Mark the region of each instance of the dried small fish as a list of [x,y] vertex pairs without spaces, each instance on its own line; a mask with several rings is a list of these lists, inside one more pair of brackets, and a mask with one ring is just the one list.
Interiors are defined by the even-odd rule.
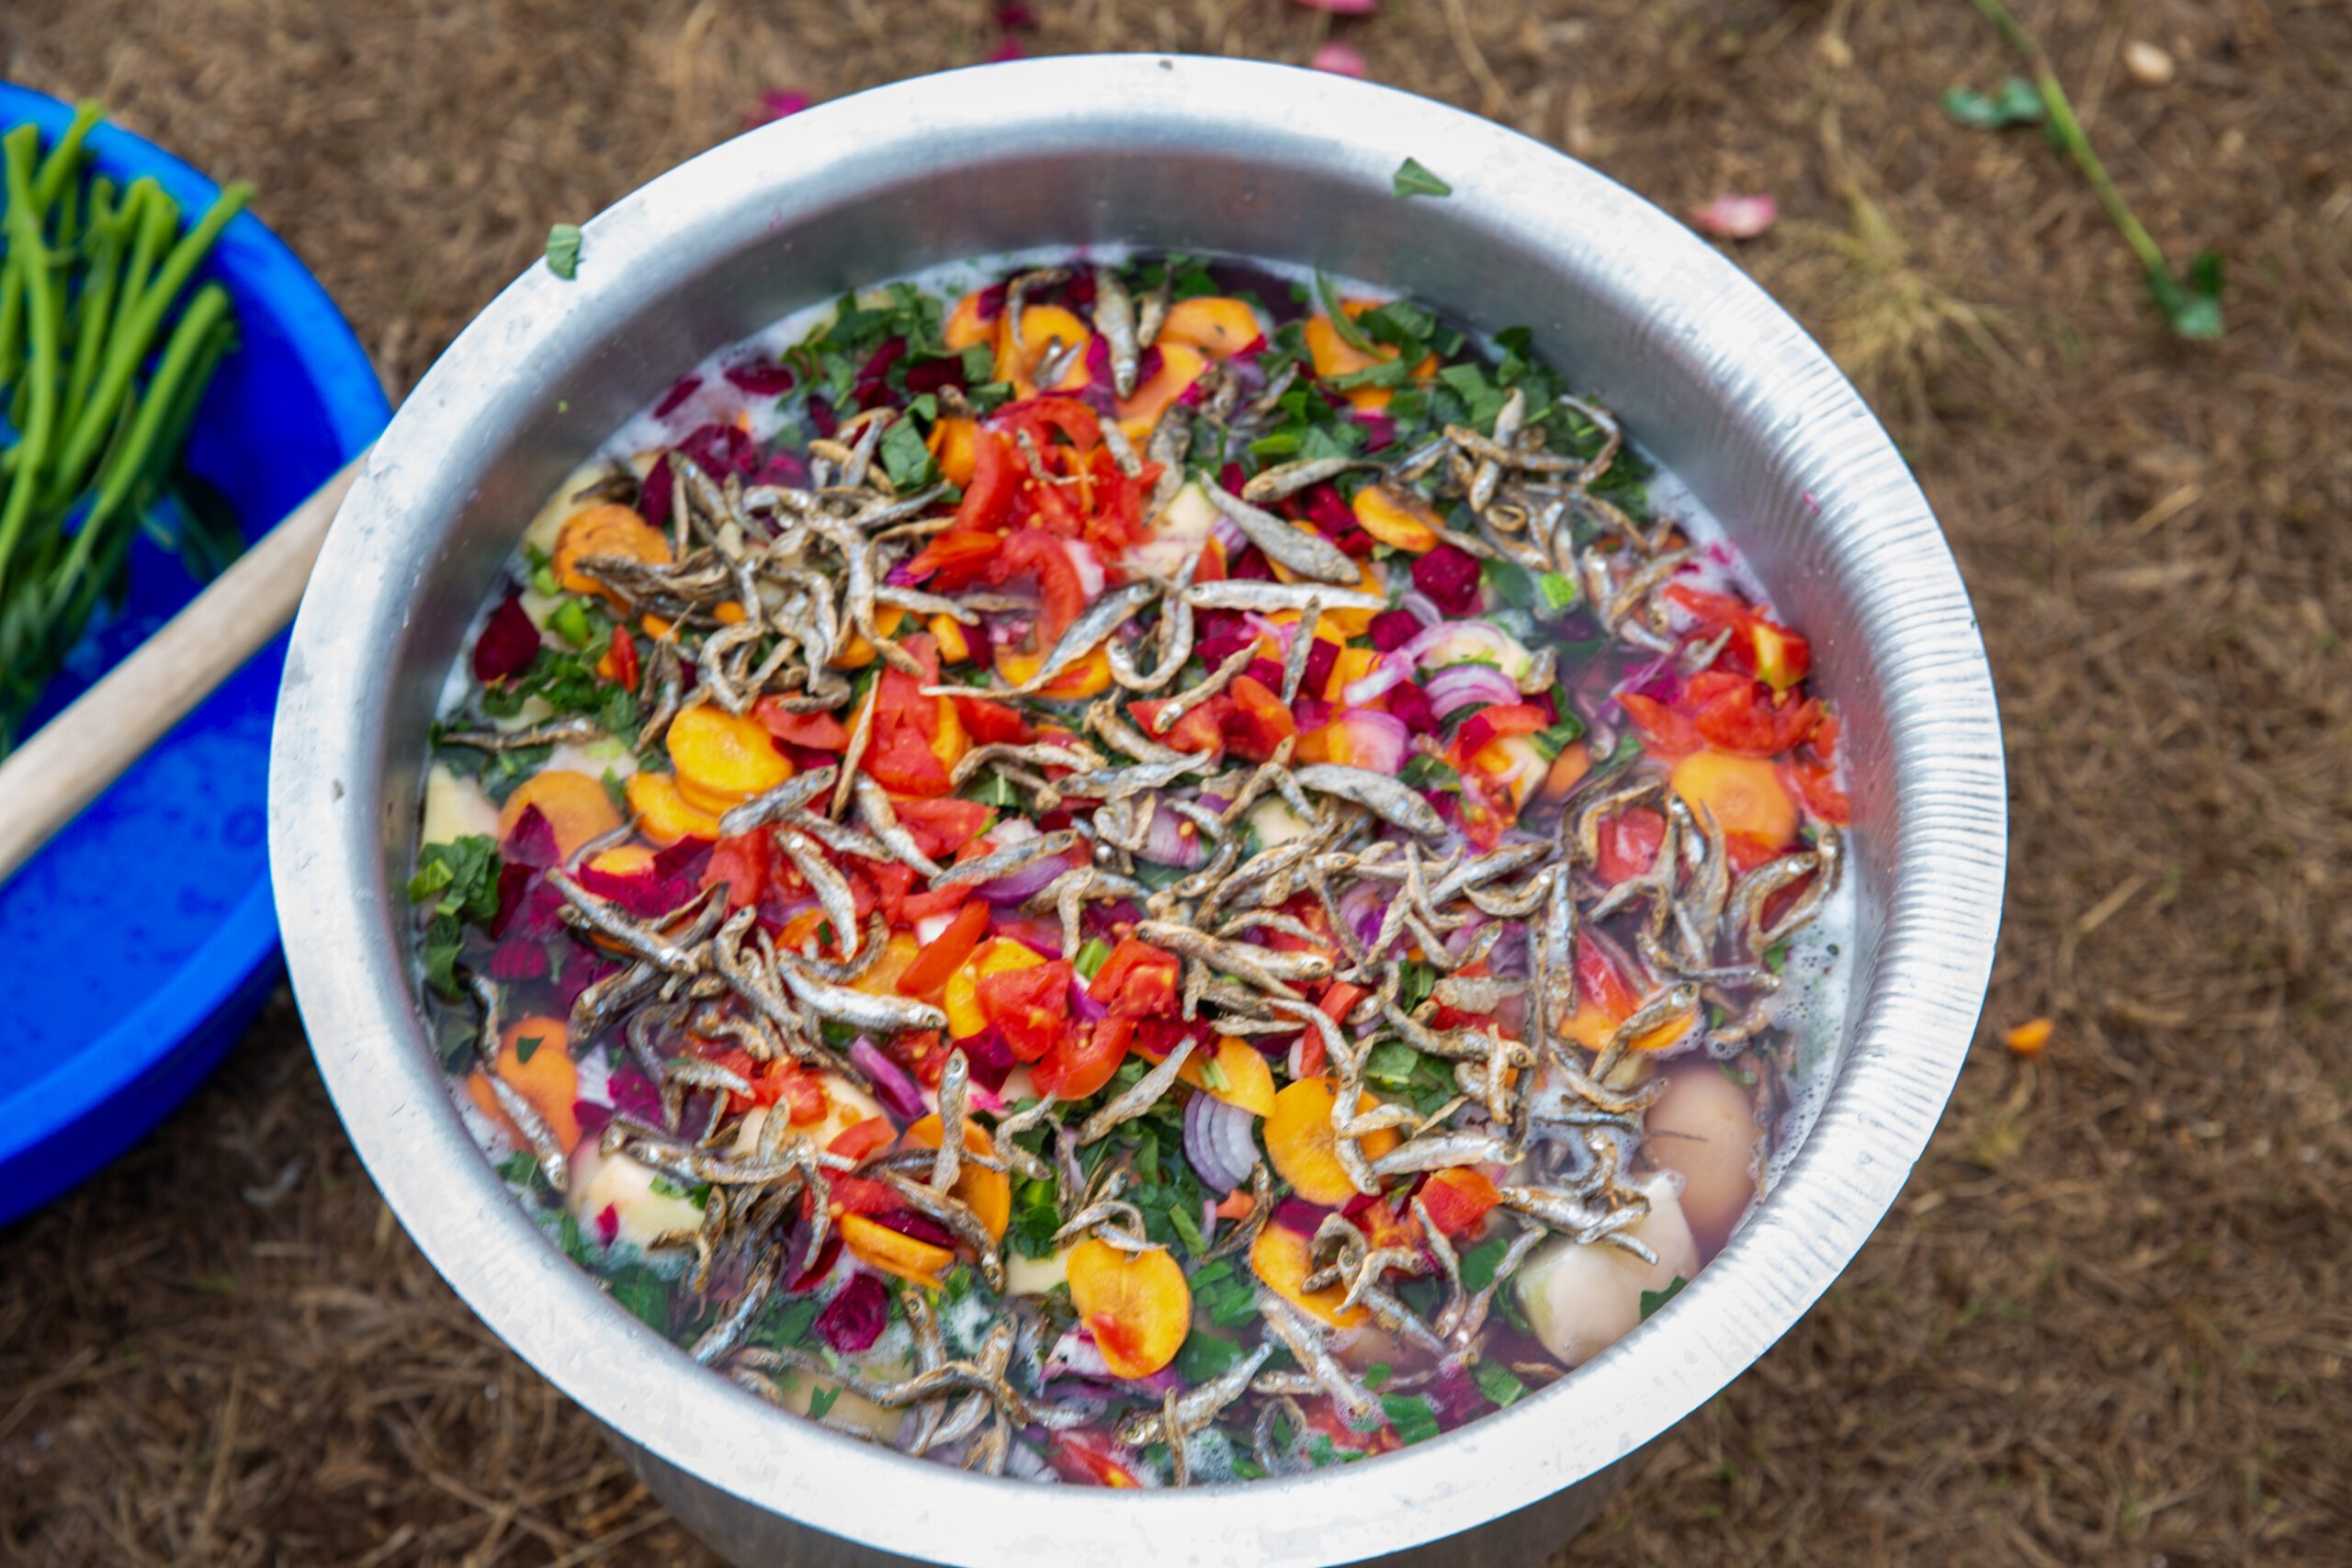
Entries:
[[1112,268],[1099,266],[1095,273],[1095,297],[1092,313],[1094,325],[1107,344],[1115,396],[1123,400],[1134,396],[1141,353],[1133,299]]
[[932,883],[935,886],[989,881],[1009,874],[1048,856],[1064,855],[1078,843],[1078,833],[1068,829],[1040,835],[946,868]]
[[1195,1043],[1189,1039],[1180,1041],[1168,1055],[1133,1086],[1099,1109],[1080,1129],[1077,1141],[1081,1147],[1099,1141],[1120,1124],[1146,1113],[1175,1082]]
[[1329,795],[1362,807],[1393,825],[1410,832],[1434,838],[1442,836],[1446,829],[1433,807],[1418,793],[1393,777],[1366,769],[1336,763],[1316,763],[1295,770],[1294,779],[1304,791]]
[[1362,581],[1363,570],[1353,559],[1320,534],[1250,505],[1216,483],[1203,484],[1207,498],[1268,559],[1319,582],[1351,586]]
[[744,835],[810,803],[834,786],[837,776],[835,766],[828,765],[797,773],[771,790],[728,809],[720,817],[720,833],[731,838]]
[[1347,456],[1291,460],[1263,470],[1246,482],[1240,498],[1247,502],[1261,505],[1279,501],[1354,469],[1378,468],[1378,462]]
[[927,877],[937,877],[943,869],[929,858],[899,822],[887,791],[875,780],[862,775],[854,778],[853,789],[859,815],[865,827],[890,854]]
[[577,716],[548,724],[509,731],[492,729],[445,731],[438,738],[438,745],[496,752],[502,752],[538,746],[590,742],[602,738],[605,732],[595,721],[584,716]]

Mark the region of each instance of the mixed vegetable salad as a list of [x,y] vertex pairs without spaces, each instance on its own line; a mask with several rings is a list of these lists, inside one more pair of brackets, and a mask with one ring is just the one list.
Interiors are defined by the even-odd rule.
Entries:
[[1023,267],[956,297],[910,283],[863,294],[690,374],[548,504],[470,643],[434,741],[414,882],[420,974],[459,1100],[522,1199],[626,1308],[729,1378],[841,1430],[987,1472],[1119,1486],[1242,1479],[1351,1461],[1430,1438],[1539,1390],[1628,1332],[1720,1247],[1755,1198],[1788,1094],[1792,939],[1832,908],[1842,852],[1836,716],[1808,692],[1809,647],[1749,591],[1732,554],[1651,508],[1648,467],[1516,332],[1478,342],[1417,304],[1242,265],[1172,257]]

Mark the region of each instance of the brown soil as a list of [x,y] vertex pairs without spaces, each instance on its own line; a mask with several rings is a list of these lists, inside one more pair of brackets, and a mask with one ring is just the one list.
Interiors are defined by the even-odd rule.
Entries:
[[[2024,0],[2130,200],[2175,255],[2217,244],[2231,263],[2228,339],[2204,347],[2168,340],[2087,188],[2034,133],[1965,130],[1939,111],[1939,94],[2013,68],[1972,6],[1884,0],[1388,0],[1378,17],[1336,24],[1381,79],[1484,110],[1569,150],[1676,209],[1728,190],[1776,193],[1782,221],[1737,255],[1835,349],[1878,401],[1937,503],[1973,591],[2002,693],[2017,814],[2007,923],[1983,1036],[1928,1159],[1861,1259],[1775,1351],[1677,1433],[1574,1556],[1576,1562],[2264,1563],[2351,1562],[2352,1064],[2342,1045],[2352,826],[2352,9],[2312,0]],[[0,1558],[35,1562],[707,1562],[707,1556],[625,1477],[589,1424],[477,1325],[408,1244],[350,1155],[281,998],[213,1085],[116,1168],[0,1239]],[[0,72],[62,95],[102,95],[125,122],[264,192],[260,207],[342,299],[392,386],[404,389],[559,220],[583,216],[739,125],[763,88],[800,86],[820,96],[983,57],[998,36],[981,0],[304,3],[300,0],[22,0],[0,9]],[[1125,45],[1305,59],[1333,24],[1281,0],[1037,0],[1036,51]],[[2168,86],[2135,85],[2120,57],[2133,39],[2163,45],[2179,67]],[[2043,1013],[2058,1025],[2041,1060],[2013,1058],[1999,1031]]]

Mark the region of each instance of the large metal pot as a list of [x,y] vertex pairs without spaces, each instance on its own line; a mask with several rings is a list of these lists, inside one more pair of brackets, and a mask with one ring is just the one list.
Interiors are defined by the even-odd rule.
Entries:
[[[351,1136],[390,1204],[449,1283],[510,1345],[609,1428],[669,1506],[737,1562],[874,1562],[878,1552],[972,1564],[1349,1562],[1446,1540],[1446,1562],[1524,1562],[1541,1557],[1604,1502],[1637,1450],[1724,1385],[1791,1325],[1850,1259],[1898,1191],[1939,1114],[1971,1038],[1993,949],[2005,857],[2005,774],[1990,679],[1963,588],[1928,508],[1886,435],[1826,355],[1741,273],[1652,207],[1558,152],[1464,113],[1381,87],[1261,63],[1125,55],[998,64],[873,90],[731,141],[666,175],[590,223],[575,281],[534,266],[473,322],[399,412],[333,531],[300,616],[280,702],[271,786],[272,856],[290,969],[319,1063]],[[559,477],[688,365],[792,308],[948,258],[1019,247],[1104,242],[1283,259],[1395,286],[1490,329],[1521,322],[1719,513],[1817,653],[1824,684],[1846,715],[1860,921],[1840,980],[1854,989],[1834,1089],[1801,1154],[1740,1235],[1667,1311],[1558,1386],[1463,1430],[1378,1461],[1250,1486],[1153,1494],[993,1483],[878,1450],[780,1414],[697,1366],[616,1306],[531,1227],[462,1128],[426,1041],[410,967],[403,881],[414,852],[424,730],[463,631],[526,520]],[[1450,199],[1396,199],[1391,175],[1411,154],[1453,185]]]

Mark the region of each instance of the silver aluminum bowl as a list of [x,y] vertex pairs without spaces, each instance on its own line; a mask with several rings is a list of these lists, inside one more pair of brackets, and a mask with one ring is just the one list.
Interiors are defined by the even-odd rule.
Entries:
[[[1326,1564],[1396,1554],[1442,1538],[1445,1562],[1527,1561],[1544,1554],[1605,1502],[1634,1454],[1747,1368],[1827,1287],[1892,1202],[1939,1117],[1973,1032],[1993,949],[2005,861],[2005,784],[1993,689],[1966,594],[1929,509],[1884,433],[1826,355],[1744,275],[1650,205],[1555,151],[1465,113],[1385,88],[1263,63],[1128,55],[995,64],[869,91],[729,142],[665,175],[589,224],[576,281],[533,266],[471,324],[399,412],[333,531],[300,614],[281,696],[271,783],[272,861],[291,973],[319,1064],[356,1145],[399,1218],[457,1292],[518,1352],[603,1423],[684,1522],[740,1562],[875,1562],[877,1552],[970,1564],[1114,1562]],[[424,729],[464,629],[543,494],[622,421],[707,353],[806,303],[955,257],[1034,245],[1110,243],[1294,260],[1398,288],[1488,329],[1521,323],[1716,511],[1818,654],[1821,684],[1842,709],[1854,789],[1860,926],[1842,975],[1854,992],[1834,1089],[1801,1155],[1734,1243],[1663,1314],[1562,1383],[1509,1410],[1381,1461],[1238,1487],[1146,1494],[989,1482],[867,1446],[774,1411],[646,1330],[537,1234],[463,1130],[429,1049],[410,968],[403,882],[415,848]],[[1451,199],[1395,199],[1390,178],[1410,154],[1453,184]]]

